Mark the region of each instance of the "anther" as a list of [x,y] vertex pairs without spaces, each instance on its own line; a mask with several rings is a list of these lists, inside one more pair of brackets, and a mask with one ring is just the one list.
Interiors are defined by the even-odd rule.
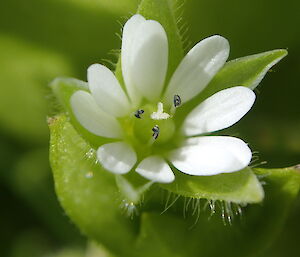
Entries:
[[144,113],[144,110],[140,109],[138,110],[134,113],[134,115],[135,117],[140,119],[142,114]]
[[159,135],[160,130],[158,126],[159,125],[155,125],[152,129],[153,133],[152,137],[155,139],[157,139]]
[[181,99],[179,95],[174,95],[174,100],[173,100],[175,108],[181,105]]

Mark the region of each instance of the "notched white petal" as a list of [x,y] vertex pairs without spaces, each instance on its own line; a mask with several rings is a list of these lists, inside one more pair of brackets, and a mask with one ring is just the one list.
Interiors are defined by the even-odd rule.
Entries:
[[100,64],[92,64],[88,69],[88,82],[90,90],[94,98],[101,109],[110,114],[116,117],[120,117],[126,115],[130,110],[130,105],[128,99],[115,76],[108,68]]
[[168,60],[168,42],[166,32],[158,21],[148,20],[140,24],[137,30],[132,44],[131,55],[131,59],[129,68],[130,75],[135,86],[144,97],[151,101],[157,101],[161,94],[164,83],[167,70]]
[[183,124],[183,131],[185,135],[189,136],[198,135],[203,133],[212,132],[226,128],[236,123],[250,110],[253,105],[255,100],[255,94],[251,89],[241,86],[229,88],[218,92],[213,95],[200,104],[194,109],[191,112],[187,117]]
[[227,40],[221,36],[215,35],[201,41],[192,48],[181,62],[172,77],[167,89],[165,96],[165,100],[171,104],[173,100],[174,95],[179,95],[184,103],[186,102],[201,92],[225,63],[229,55],[229,44]]
[[70,102],[72,110],[76,118],[83,127],[92,133],[99,136],[110,138],[122,138],[122,131],[120,126],[117,120],[113,117],[104,112],[99,108],[91,94],[85,91],[79,90],[74,93],[71,97]]
[[175,177],[171,169],[164,159],[158,156],[151,156],[146,158],[137,166],[136,171],[138,173],[142,176],[152,181],[160,183],[170,183],[174,181]]
[[116,143],[112,143],[106,144],[98,148],[97,153],[97,157],[99,161],[105,169],[113,173],[118,174],[124,174],[130,171],[135,164],[137,160],[137,157],[135,152],[132,148],[131,146],[126,143],[122,142],[114,142]]
[[201,137],[190,138],[186,140],[185,144],[181,147],[172,151],[169,156],[169,159],[174,166],[179,170],[184,173],[191,175],[205,176],[238,171],[246,167],[250,163],[252,156],[251,151],[247,144],[240,139],[226,136],[203,136]]
[[136,32],[141,24],[145,21],[144,17],[138,14],[132,16],[125,24],[123,29],[122,40],[121,59],[122,73],[126,87],[128,93],[132,101],[137,102],[141,97],[136,90],[132,81],[131,75],[130,74],[131,72],[130,65],[132,54],[133,49],[132,51],[133,44],[135,37]]

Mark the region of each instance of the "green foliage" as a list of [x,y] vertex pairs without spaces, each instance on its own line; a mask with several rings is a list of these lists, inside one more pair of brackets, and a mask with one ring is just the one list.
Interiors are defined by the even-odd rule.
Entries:
[[[153,256],[153,251],[159,256],[214,256],[222,254],[224,256],[251,256],[267,247],[280,231],[289,209],[299,190],[300,180],[300,173],[295,168],[270,170],[264,169],[254,169],[255,173],[262,177],[265,183],[266,197],[262,205],[252,205],[243,209],[243,215],[241,220],[233,213],[239,211],[239,206],[229,202],[216,201],[211,209],[217,211],[209,221],[204,201],[194,200],[189,205],[181,198],[176,197],[177,202],[169,201],[175,203],[161,216],[161,212],[165,209],[164,203],[159,200],[160,191],[154,189],[145,194],[144,204],[138,206],[130,205],[126,207],[127,202],[123,202],[124,211],[135,213],[136,207],[139,215],[131,219],[122,213],[121,206],[123,198],[119,193],[113,174],[105,171],[95,162],[95,157],[90,147],[78,134],[64,116],[59,116],[50,120],[51,139],[50,158],[55,179],[56,191],[62,205],[70,217],[79,227],[84,234],[104,245],[111,252],[120,256]],[[232,226],[225,226],[224,223],[231,222]],[[185,211],[186,218],[182,218]]]

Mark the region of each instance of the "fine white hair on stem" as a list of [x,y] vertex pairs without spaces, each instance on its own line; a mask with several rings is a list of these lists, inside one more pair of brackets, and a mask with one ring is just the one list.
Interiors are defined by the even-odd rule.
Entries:
[[118,32],[116,32],[115,35],[116,35],[118,39],[122,40],[122,35]]
[[[167,203],[166,201],[165,207],[163,211],[160,213],[162,214],[164,213],[172,207],[180,197],[180,195],[172,194],[171,192],[171,194],[168,198]],[[170,204],[169,205],[169,201],[171,197],[171,195],[174,195],[174,199],[172,200]]]
[[267,164],[267,161],[260,161],[259,163],[260,158],[258,154],[259,154],[259,151],[252,151],[252,159],[250,163],[249,162],[249,167],[251,168],[255,168],[260,166],[263,165]]
[[113,70],[116,68],[117,64],[115,61],[108,59],[101,59],[101,64],[105,65],[106,67],[108,66]]
[[[186,219],[194,218],[194,222],[190,225],[189,229],[193,229],[199,222],[201,213],[204,215],[208,214],[208,221],[215,215],[219,216],[220,214],[224,226],[231,225],[237,216],[241,218],[243,213],[242,208],[248,204],[240,203],[234,203],[229,201],[219,200],[213,200],[197,198],[186,197],[174,194],[175,193],[168,192],[165,199],[164,210],[160,213],[162,214],[169,210],[177,202],[181,202],[183,209],[183,218]],[[178,201],[182,197],[182,201]],[[206,212],[209,211],[209,213]]]
[[197,224],[199,220],[200,216],[201,208],[201,199],[195,199],[197,198],[193,199],[192,207],[193,206],[192,216],[195,216],[196,217],[194,222],[189,228],[190,230],[194,228]]
[[183,19],[184,14],[184,10],[183,6],[186,4],[186,0],[182,1],[176,1],[175,6],[176,4],[175,10],[176,22],[176,26],[177,24],[179,34],[182,44],[184,52],[188,52],[188,51],[192,46],[192,42],[189,38],[188,36],[189,26],[187,22],[184,22],[184,17]]

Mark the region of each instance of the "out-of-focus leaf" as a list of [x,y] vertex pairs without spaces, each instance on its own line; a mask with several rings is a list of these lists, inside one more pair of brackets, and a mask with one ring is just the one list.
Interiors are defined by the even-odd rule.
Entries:
[[256,176],[253,173],[249,167],[241,171],[228,174],[221,174],[213,176],[190,176],[176,171],[176,180],[170,184],[161,184],[161,187],[166,189],[171,192],[181,196],[199,199],[203,198],[211,200],[222,200],[234,203],[254,203],[261,202],[264,196],[264,192],[262,187]]
[[[83,253],[85,252],[81,249],[66,248],[61,250],[55,252],[55,253],[44,254],[43,256],[48,257],[89,257]],[[99,257],[103,257],[102,256],[99,256]],[[104,257],[106,257],[107,256],[103,256]]]
[[[20,43],[24,41],[33,46],[41,48],[50,53],[61,56],[70,62],[75,71],[77,76],[86,77],[86,70],[87,66],[95,62],[99,62],[112,57],[108,52],[119,47],[120,43],[120,39],[114,33],[119,32],[120,28],[118,21],[122,22],[123,16],[127,16],[136,10],[137,0],[129,0],[115,1],[103,0],[99,1],[91,0],[68,0],[64,1],[50,0],[29,0],[25,2],[21,0],[0,1],[0,33],[16,36]],[[60,75],[70,75],[74,74],[65,73],[61,72]],[[0,45],[1,51],[5,50],[5,47]],[[13,55],[12,58],[18,59],[18,55]],[[59,75],[55,74],[52,78]]]
[[75,227],[69,223],[62,210],[58,202],[54,191],[49,164],[49,154],[47,149],[41,148],[43,149],[37,149],[23,154],[16,160],[8,178],[10,187],[19,198],[26,202],[37,215],[42,222],[50,229],[48,230],[63,242],[70,244],[75,244],[80,245],[84,239],[77,232]]
[[131,11],[135,10],[140,0],[124,0],[118,1],[104,0],[99,1],[89,0],[67,0],[64,2],[69,2],[74,5],[78,5],[80,7],[85,9],[89,9],[93,10],[94,9],[98,9],[102,10],[104,9],[108,12],[118,13],[122,13]]
[[0,45],[1,49],[6,49],[0,51],[0,62],[1,70],[0,83],[1,87],[0,104],[0,125],[2,129],[22,140],[30,143],[41,142],[46,142],[48,133],[46,122],[47,106],[46,102],[49,95],[45,86],[43,89],[42,84],[46,85],[53,77],[66,72],[70,73],[70,68],[67,62],[59,55],[33,46],[22,41],[7,37],[0,36]]
[[110,253],[101,245],[94,242],[89,242],[86,253],[84,257],[115,257]]
[[13,257],[39,257],[44,256],[46,252],[50,251],[51,247],[51,243],[49,239],[42,231],[36,230],[30,230],[19,234],[15,239],[13,242],[13,245],[8,256]]

